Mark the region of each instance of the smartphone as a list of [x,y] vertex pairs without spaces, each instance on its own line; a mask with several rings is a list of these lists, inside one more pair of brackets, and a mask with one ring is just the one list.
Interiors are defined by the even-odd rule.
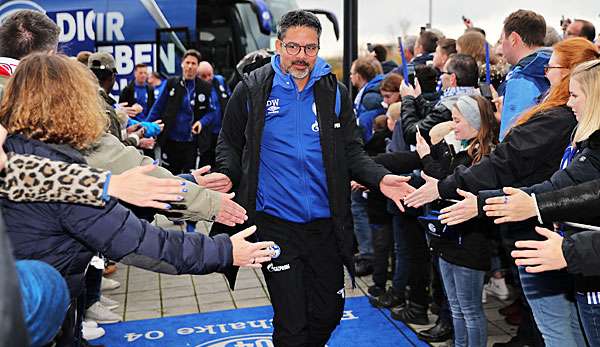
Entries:
[[409,64],[407,65],[408,73],[408,83],[414,87],[415,87],[415,65],[413,64]]
[[373,47],[372,43],[367,43],[367,48],[368,52],[373,52]]
[[497,113],[497,110],[494,102],[493,101],[493,95],[489,84],[485,82],[480,82],[482,83],[479,83],[480,94],[490,102],[492,106],[493,111]]

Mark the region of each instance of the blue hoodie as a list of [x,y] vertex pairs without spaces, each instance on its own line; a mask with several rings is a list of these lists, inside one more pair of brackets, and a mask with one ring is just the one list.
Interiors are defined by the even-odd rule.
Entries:
[[380,93],[380,85],[385,76],[383,75],[377,75],[372,79],[362,88],[362,92],[355,102],[354,108],[359,127],[360,127],[363,140],[366,144],[370,140],[373,134],[373,122],[376,117],[380,115],[385,114],[385,110],[382,104],[383,98]]
[[[329,205],[328,191],[320,141],[319,125],[317,121],[315,100],[312,87],[321,77],[330,73],[331,67],[322,59],[318,58],[309,79],[303,91],[299,92],[292,76],[283,72],[280,66],[280,55],[272,57],[271,64],[275,72],[271,93],[265,106],[265,122],[260,150],[259,176],[256,203],[256,210],[290,222],[305,223],[318,219],[331,217]],[[339,118],[341,106],[339,88],[336,94],[335,111]]]
[[540,98],[548,89],[550,85],[544,74],[544,65],[548,64],[551,53],[547,50],[541,49],[521,59],[511,70],[506,77],[503,94],[504,98],[503,103],[500,133],[500,141],[502,141],[507,132],[513,125],[518,118],[524,111],[538,103]]

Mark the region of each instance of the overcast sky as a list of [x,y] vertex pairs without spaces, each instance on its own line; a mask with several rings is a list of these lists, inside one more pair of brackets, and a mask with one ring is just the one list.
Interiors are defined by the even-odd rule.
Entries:
[[[461,16],[465,16],[473,21],[475,25],[486,29],[488,40],[493,43],[499,38],[503,20],[510,13],[521,8],[536,11],[544,16],[548,25],[554,26],[558,30],[561,17],[588,19],[600,30],[600,0],[551,1],[547,0],[524,1],[508,0],[485,1],[463,0],[432,0],[433,8],[432,17],[433,27],[442,30],[447,37],[458,38],[464,31]],[[428,22],[429,0],[358,0],[358,17],[359,48],[364,48],[367,42],[378,43],[395,43],[397,36],[403,34],[403,26],[409,34],[417,34],[421,26]],[[332,11],[337,15],[343,36],[343,0],[297,0],[299,6],[303,8],[319,8]],[[331,25],[322,17],[324,28],[322,39],[322,56],[342,55],[343,41],[336,42]]]

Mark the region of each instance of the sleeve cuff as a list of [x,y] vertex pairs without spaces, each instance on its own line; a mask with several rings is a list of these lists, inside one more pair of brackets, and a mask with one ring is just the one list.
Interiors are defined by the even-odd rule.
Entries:
[[543,222],[542,217],[540,212],[535,194],[536,193],[531,193],[531,196],[533,199],[536,212],[537,219],[539,224],[542,225],[543,225]]

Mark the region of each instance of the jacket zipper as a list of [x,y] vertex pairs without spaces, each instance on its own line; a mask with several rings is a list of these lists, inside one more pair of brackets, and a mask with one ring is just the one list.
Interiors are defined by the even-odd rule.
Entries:
[[299,148],[298,158],[300,162],[299,163],[302,173],[302,180],[305,194],[303,194],[303,198],[305,202],[305,208],[307,220],[308,221],[312,220],[309,200],[308,196],[309,192],[309,188],[307,184],[306,170],[306,166],[304,154],[303,138],[302,137],[303,130],[301,124],[302,122],[300,108],[301,92],[298,90],[296,85],[294,83],[296,94],[295,106],[296,112],[296,118],[297,132]]

